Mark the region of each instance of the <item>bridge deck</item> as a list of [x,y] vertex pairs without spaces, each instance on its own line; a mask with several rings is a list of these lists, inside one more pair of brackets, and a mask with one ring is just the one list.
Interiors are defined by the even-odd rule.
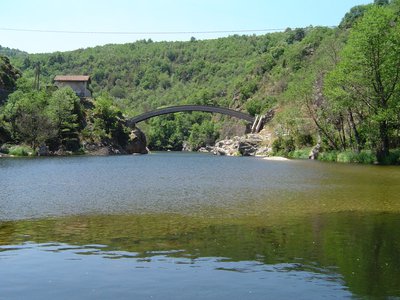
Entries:
[[141,122],[154,117],[166,114],[181,112],[200,111],[204,112],[217,113],[228,115],[237,118],[242,119],[250,123],[254,122],[254,117],[248,114],[230,109],[221,107],[208,106],[200,105],[180,105],[178,106],[174,106],[158,109],[148,112],[142,114],[137,116],[130,119],[128,123],[133,124]]

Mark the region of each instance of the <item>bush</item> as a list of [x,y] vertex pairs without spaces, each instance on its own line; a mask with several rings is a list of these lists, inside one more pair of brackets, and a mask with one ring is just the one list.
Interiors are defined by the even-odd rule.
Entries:
[[289,153],[288,156],[289,158],[298,159],[308,159],[310,154],[311,148],[305,148],[303,149],[297,149]]
[[21,146],[16,145],[18,146],[13,146],[9,148],[8,153],[9,155],[18,156],[35,156],[36,154],[36,152],[30,147],[21,145]]
[[276,155],[289,156],[289,153],[293,152],[295,150],[295,146],[294,141],[292,137],[281,137],[283,136],[279,137],[273,142],[272,146],[273,154]]
[[299,134],[295,136],[295,142],[298,147],[310,147],[316,144],[315,143],[315,142],[312,135],[310,134]]
[[376,156],[372,151],[368,150],[363,150],[365,151],[361,151],[358,155],[358,159],[357,157],[359,163],[366,164],[372,164],[376,162]]
[[[375,154],[371,151],[367,150],[364,150],[359,153],[352,151],[337,152],[337,151],[324,152],[320,153],[318,159],[322,161],[336,162],[345,163],[355,163],[368,164],[372,164],[376,162],[376,158]],[[400,150],[399,152],[399,157],[400,155]]]
[[336,162],[337,160],[337,152],[335,151],[331,151],[329,152],[325,152],[319,153],[318,158],[318,160],[323,161],[332,162]]
[[245,107],[248,113],[253,116],[258,115],[260,114],[263,108],[263,105],[260,100],[255,99],[251,99],[246,102]]
[[337,154],[336,162],[347,163],[352,163],[357,162],[357,153],[350,151],[345,151]]
[[391,150],[388,156],[382,159],[382,160],[378,162],[383,165],[396,165],[400,164],[400,149],[394,149],[396,150]]

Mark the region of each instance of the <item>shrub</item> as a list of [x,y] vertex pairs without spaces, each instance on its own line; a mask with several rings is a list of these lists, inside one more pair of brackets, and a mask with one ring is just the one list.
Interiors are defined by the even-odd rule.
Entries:
[[359,163],[366,164],[372,164],[376,162],[376,156],[372,151],[368,150],[364,150],[359,153],[357,159]]
[[9,155],[18,156],[32,156],[36,155],[36,152],[30,147],[22,145],[20,146],[16,145],[18,146],[13,146],[9,148],[8,153]]
[[333,151],[320,153],[318,159],[322,161],[336,162],[347,163],[355,163],[368,164],[372,164],[376,162],[376,157],[374,153],[372,151],[368,150],[364,150],[359,153],[352,151],[345,151],[341,152]]
[[292,153],[295,149],[295,146],[294,141],[292,137],[281,137],[283,136],[279,137],[274,141],[272,145],[273,153],[275,155],[279,155],[288,156],[291,151]]
[[289,153],[289,158],[298,159],[308,159],[310,154],[311,148],[306,148],[302,149],[297,149]]
[[312,135],[310,134],[301,134],[301,133],[295,136],[295,142],[298,147],[305,147],[303,146],[309,147],[315,145],[315,142]]
[[329,152],[325,152],[319,153],[318,158],[318,160],[323,161],[332,162],[336,162],[337,160],[337,152],[335,151],[331,151]]
[[397,150],[391,150],[388,156],[386,157],[381,161],[379,161],[380,164],[385,165],[396,165],[400,164],[400,149],[395,149]]
[[358,162],[357,159],[357,153],[350,151],[345,151],[337,154],[336,162],[347,163],[351,163]]

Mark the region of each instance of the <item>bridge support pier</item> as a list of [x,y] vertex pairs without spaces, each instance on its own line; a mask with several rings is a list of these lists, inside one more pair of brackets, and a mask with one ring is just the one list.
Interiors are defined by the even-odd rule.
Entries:
[[251,133],[257,133],[261,130],[263,125],[264,125],[264,120],[265,122],[266,116],[264,115],[256,115],[256,117],[252,125],[251,129]]

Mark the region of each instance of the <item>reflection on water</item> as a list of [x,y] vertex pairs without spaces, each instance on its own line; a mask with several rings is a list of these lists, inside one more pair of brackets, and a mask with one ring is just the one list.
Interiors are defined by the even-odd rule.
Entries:
[[[6,293],[13,290],[15,298],[25,298],[28,294],[30,299],[109,299],[113,298],[122,299],[132,298],[139,299],[235,299],[294,298],[307,299],[318,298],[322,295],[333,295],[338,298],[351,295],[341,284],[340,276],[296,269],[296,264],[280,264],[271,266],[253,261],[243,261],[235,262],[213,257],[193,258],[170,256],[164,252],[141,258],[133,253],[121,251],[105,251],[99,246],[74,247],[66,244],[23,244],[16,249],[8,250],[10,257],[2,260],[2,275],[6,275],[0,283],[0,289]],[[18,262],[14,259],[18,255]]]
[[[8,278],[0,283],[0,290],[10,289],[10,295],[20,295],[43,282],[58,282],[48,287],[57,288],[58,292],[42,287],[37,292],[39,296],[59,298],[61,291],[73,289],[77,298],[81,295],[97,298],[105,283],[108,288],[103,296],[107,298],[123,285],[126,290],[117,292],[123,297],[130,295],[157,296],[163,299],[184,283],[193,290],[171,295],[175,298],[185,299],[191,295],[200,299],[205,297],[204,286],[213,298],[232,298],[232,291],[244,298],[249,291],[257,300],[266,294],[276,297],[292,297],[304,292],[304,299],[317,298],[321,295],[340,297],[353,294],[363,296],[400,296],[400,242],[400,215],[396,214],[333,213],[292,219],[268,220],[261,218],[228,218],[212,219],[175,215],[121,215],[80,217],[2,222],[0,229],[0,278]],[[143,287],[143,295],[133,288]],[[158,294],[153,293],[158,286]]]
[[10,299],[30,298],[107,299],[111,298],[236,299],[295,298],[307,299],[355,297],[400,297],[400,204],[399,169],[300,162],[268,162],[256,159],[220,158],[204,155],[157,154],[144,157],[73,158],[37,160],[0,160],[0,189],[5,191],[0,200],[0,296]]

